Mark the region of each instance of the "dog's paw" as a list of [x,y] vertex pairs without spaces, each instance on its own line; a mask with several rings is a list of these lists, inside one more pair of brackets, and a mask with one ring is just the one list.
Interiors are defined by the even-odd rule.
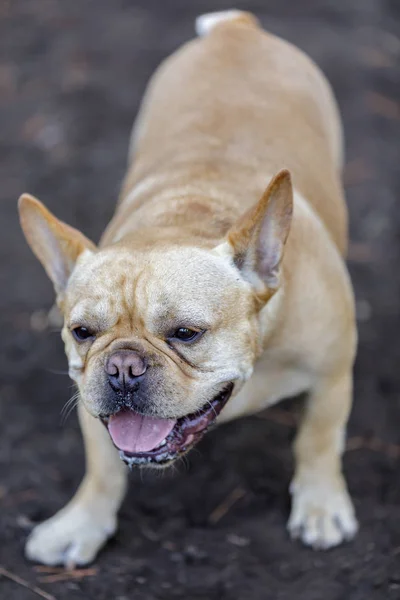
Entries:
[[292,501],[292,508],[288,524],[288,529],[292,538],[299,538],[303,543],[316,549],[328,549],[353,538],[358,530],[358,525],[353,506],[344,482],[333,485],[328,482],[315,484],[296,482],[291,485]]
[[58,513],[54,517],[35,527],[27,541],[25,549],[25,555],[29,560],[52,566],[57,565],[64,565],[69,568],[79,565],[85,565],[93,561],[99,551],[108,539],[115,533],[117,524],[115,516],[96,515],[95,508],[91,511],[78,505],[74,505],[66,508]]

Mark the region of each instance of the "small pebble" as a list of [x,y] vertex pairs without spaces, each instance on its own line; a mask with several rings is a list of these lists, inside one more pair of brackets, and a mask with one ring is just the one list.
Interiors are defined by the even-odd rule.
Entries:
[[233,534],[228,534],[226,538],[229,543],[236,546],[240,547],[244,547],[249,545],[251,541],[247,538],[240,536],[236,534],[232,533]]

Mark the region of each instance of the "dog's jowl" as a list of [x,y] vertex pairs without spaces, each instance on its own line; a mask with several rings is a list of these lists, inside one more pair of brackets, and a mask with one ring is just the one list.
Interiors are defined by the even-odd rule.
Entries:
[[315,64],[294,46],[262,30],[253,14],[236,11],[201,16],[197,22],[198,38],[182,47],[162,64],[153,77],[132,134],[128,169],[117,210],[98,246],[54,216],[35,197],[23,195],[19,203],[22,228],[31,247],[52,280],[64,322],[62,334],[69,363],[69,374],[80,390],[79,414],[87,452],[87,473],[74,499],[59,513],[33,530],[26,547],[27,558],[49,564],[88,564],[117,528],[117,513],[126,489],[127,464],[163,468],[194,447],[215,420],[219,423],[259,411],[281,399],[305,391],[309,396],[295,444],[296,468],[291,486],[292,506],[288,527],[291,535],[316,548],[328,548],[354,536],[357,524],[340,465],[344,434],[352,399],[352,371],[356,342],[352,289],[343,259],[347,241],[347,214],[340,177],[342,162],[342,134],[337,108],[329,85]]

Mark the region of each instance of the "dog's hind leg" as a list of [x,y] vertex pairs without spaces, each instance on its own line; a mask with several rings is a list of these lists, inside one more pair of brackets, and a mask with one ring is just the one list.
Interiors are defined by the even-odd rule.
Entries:
[[107,431],[101,422],[90,415],[80,402],[79,417],[84,439],[86,455],[86,474],[74,498],[57,514],[34,529],[27,542],[26,555],[30,560],[50,565],[62,564],[70,567],[74,565],[83,565],[91,562],[110,536],[115,533],[117,526],[117,513],[125,493],[127,470],[112,444]]

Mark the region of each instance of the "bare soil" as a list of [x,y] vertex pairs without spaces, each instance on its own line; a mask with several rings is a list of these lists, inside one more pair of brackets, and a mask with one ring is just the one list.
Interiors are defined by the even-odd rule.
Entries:
[[[130,128],[147,81],[159,61],[193,35],[193,20],[198,13],[231,7],[230,1],[128,0],[3,0],[0,6],[0,265],[0,563],[4,568],[59,600],[175,600],[389,600],[400,599],[400,346],[396,336],[400,332],[399,289],[400,285],[399,136],[400,3],[396,0],[265,0],[236,2],[236,7],[254,10],[268,29],[285,37],[307,51],[326,72],[336,92],[343,115],[347,140],[346,189],[351,217],[350,269],[356,291],[360,344],[355,373],[355,402],[349,428],[349,449],[344,458],[345,469],[362,528],[355,541],[327,553],[316,553],[290,541],[284,528],[289,509],[288,487],[293,467],[290,448],[298,406],[283,405],[261,416],[230,424],[207,436],[186,464],[161,476],[133,474],[130,491],[122,509],[119,533],[98,558],[92,570],[73,574],[40,572],[23,558],[23,546],[31,525],[50,516],[67,502],[83,475],[83,446],[74,413],[63,424],[60,411],[72,393],[59,333],[40,329],[41,313],[52,305],[52,287],[22,238],[17,219],[16,200],[24,190],[37,195],[60,217],[96,240],[112,214],[125,166]],[[40,596],[3,574],[0,578],[0,597],[5,600],[29,600]]]

